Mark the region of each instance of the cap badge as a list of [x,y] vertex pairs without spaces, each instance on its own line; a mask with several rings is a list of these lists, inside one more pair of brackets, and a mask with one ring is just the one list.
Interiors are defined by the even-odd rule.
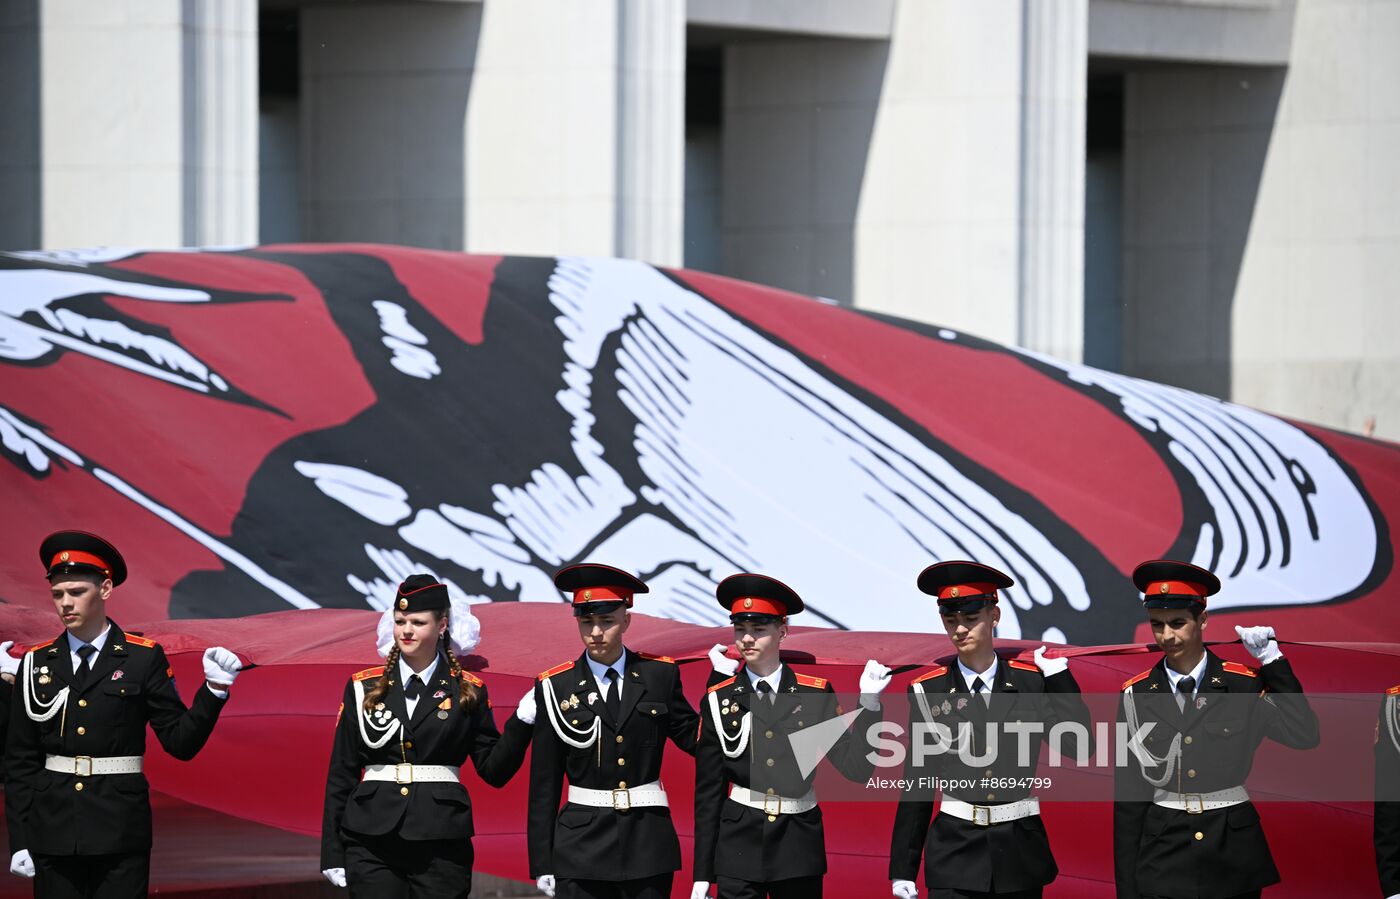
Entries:
[[60,554],[60,561],[65,562],[69,560],[70,556],[69,552],[65,551]]
[[408,605],[408,600],[405,598],[400,598],[398,604],[400,610],[406,610]]
[[1169,592],[1169,585],[1165,582],[1160,585],[1159,590],[1160,593],[1165,594]]
[[753,602],[752,598],[745,598],[743,604],[744,608],[748,609],[752,608]]
[[960,594],[960,588],[955,586],[951,590],[950,594],[952,598],[958,598]]
[[591,601],[592,593],[591,589],[586,589],[584,592],[584,601]]

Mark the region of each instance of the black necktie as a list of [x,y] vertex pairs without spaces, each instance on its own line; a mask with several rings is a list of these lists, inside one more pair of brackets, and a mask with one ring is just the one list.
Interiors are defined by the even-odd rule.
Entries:
[[[975,694],[982,694],[984,690],[987,686],[983,680],[979,677],[975,677],[971,685],[971,692]],[[989,706],[990,702],[990,690],[987,688],[987,693],[981,697],[984,704]]]
[[772,705],[775,701],[775,695],[772,686],[766,681],[760,680],[756,686],[757,691],[763,699],[767,700]]
[[607,690],[605,698],[605,707],[615,723],[619,720],[621,708],[619,675],[615,669],[609,668],[604,675],[607,682]]
[[411,674],[404,689],[405,699],[417,701],[421,696],[423,687],[423,683],[417,674]]
[[78,679],[80,683],[86,683],[92,671],[92,659],[96,652],[96,648],[88,644],[84,644],[75,651],[81,660],[77,673]]
[[1181,707],[1183,714],[1189,717],[1194,708],[1193,696],[1196,685],[1195,679],[1190,676],[1181,678],[1178,682],[1177,689],[1181,699]]

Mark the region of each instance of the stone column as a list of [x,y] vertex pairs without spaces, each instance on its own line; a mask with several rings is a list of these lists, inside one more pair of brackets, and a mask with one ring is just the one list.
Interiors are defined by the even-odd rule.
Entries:
[[1023,0],[1020,254],[1018,344],[1071,362],[1083,359],[1085,132],[1088,28],[1088,0]]

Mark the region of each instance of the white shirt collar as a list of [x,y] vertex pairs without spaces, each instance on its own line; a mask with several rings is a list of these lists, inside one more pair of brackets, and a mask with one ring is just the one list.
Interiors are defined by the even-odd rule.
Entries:
[[[1209,653],[1203,653],[1201,659],[1189,674],[1195,680],[1195,688],[1192,692],[1192,696],[1199,691],[1209,657]],[[1179,680],[1189,675],[1179,674],[1163,660],[1163,664],[1168,678],[1171,691],[1175,694]]]
[[425,686],[429,683],[439,662],[439,657],[435,655],[433,661],[421,672],[415,672],[401,655],[398,661],[400,683],[406,686],[410,676],[416,674]]
[[606,672],[611,669],[616,671],[618,676],[618,684],[622,683],[627,652],[625,648],[619,656],[611,665],[605,665],[595,660],[592,656],[585,653],[585,660],[597,683],[601,689],[606,690],[607,685]]
[[999,661],[995,659],[989,668],[982,672],[976,672],[969,668],[959,658],[958,667],[970,691],[975,678],[980,678],[986,686],[988,693],[992,690],[995,681],[994,676]]
[[[103,631],[89,644],[97,651],[94,655],[100,654],[112,626],[110,620],[106,622]],[[70,652],[76,659],[78,649],[85,645],[84,642],[75,637],[71,632],[66,632]]]
[[780,662],[778,666],[769,676],[759,676],[750,668],[745,665],[745,672],[748,676],[752,688],[757,692],[757,686],[760,681],[769,683],[774,695],[779,692],[779,686],[783,670],[783,666]]

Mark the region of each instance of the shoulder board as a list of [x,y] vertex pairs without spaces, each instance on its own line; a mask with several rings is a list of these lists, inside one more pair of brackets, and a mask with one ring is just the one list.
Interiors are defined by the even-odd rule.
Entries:
[[361,681],[381,677],[385,670],[382,666],[367,669],[357,672],[352,676],[352,680],[357,681]]
[[807,687],[819,689],[825,689],[828,682],[826,679],[799,673],[794,673],[798,684]]
[[541,681],[570,669],[574,666],[574,661],[570,660],[562,663],[539,674],[536,678]]
[[35,652],[50,646],[57,642],[57,637],[31,647],[27,652]]
[[478,687],[484,686],[484,681],[472,673],[464,670],[460,672],[462,679]]
[[1025,671],[1039,673],[1039,669],[1035,664],[1019,660],[1008,660],[1007,664],[1012,668]]
[[737,679],[737,674],[712,686],[707,689],[707,693],[710,693],[733,684]]
[[128,644],[132,644],[148,648],[152,648],[156,646],[156,641],[137,635],[126,633],[125,640]]
[[1227,661],[1223,663],[1222,667],[1224,671],[1232,674],[1241,675],[1253,678],[1258,676],[1257,670],[1241,663]]
[[1141,673],[1126,681],[1122,686],[1121,690],[1126,691],[1135,684],[1143,680],[1149,676],[1153,669],[1149,668],[1149,669]]
[[1399,685],[1388,688],[1386,692],[1387,695],[1400,695],[1400,685]]
[[946,674],[949,669],[945,666],[937,666],[924,674],[914,679],[912,683],[919,683]]
[[668,656],[652,654],[645,652],[637,651],[635,654],[641,658],[649,660],[672,664],[676,664],[674,658]]

